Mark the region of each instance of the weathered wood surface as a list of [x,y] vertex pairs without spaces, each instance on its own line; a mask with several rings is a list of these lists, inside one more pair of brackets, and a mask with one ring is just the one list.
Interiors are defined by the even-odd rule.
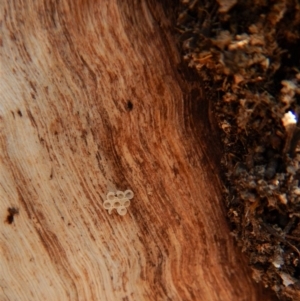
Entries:
[[[0,299],[4,301],[65,300],[138,300],[202,300],[207,301],[262,300],[263,291],[251,279],[251,272],[246,266],[229,233],[222,201],[218,165],[219,146],[207,119],[207,106],[201,85],[198,80],[186,80],[178,68],[180,60],[170,28],[170,22],[160,4],[135,1],[21,1],[1,0],[1,39],[0,164],[0,240],[1,248]],[[107,193],[112,188],[134,190],[135,196],[126,216],[110,215],[101,207]],[[10,206],[20,209],[11,224],[6,220]],[[264,300],[271,300],[271,296],[264,296]],[[197,99],[199,106],[192,105]]]

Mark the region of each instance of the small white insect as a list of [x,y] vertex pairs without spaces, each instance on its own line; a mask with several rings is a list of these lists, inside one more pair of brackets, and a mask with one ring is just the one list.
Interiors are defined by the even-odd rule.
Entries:
[[112,192],[108,192],[107,196],[105,197],[108,198],[104,201],[103,206],[107,211],[108,209],[108,213],[111,214],[112,210],[116,209],[119,215],[123,216],[127,213],[127,209],[130,205],[130,199],[134,198],[134,194],[131,190],[127,190],[123,192],[121,191],[117,191],[116,193]]

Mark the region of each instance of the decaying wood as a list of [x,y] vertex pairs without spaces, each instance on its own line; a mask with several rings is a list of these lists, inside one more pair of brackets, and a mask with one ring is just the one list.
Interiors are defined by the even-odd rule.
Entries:
[[[1,148],[0,201],[0,241],[1,247],[0,300],[7,300],[184,300],[254,300],[262,300],[263,289],[256,286],[239,250],[234,246],[226,220],[222,201],[218,162],[219,150],[218,138],[207,116],[208,105],[200,79],[194,77],[187,79],[184,72],[171,30],[171,23],[161,4],[129,1],[8,1],[1,1],[2,23],[1,58],[0,144]],[[135,194],[126,216],[107,213],[101,206],[109,189],[132,189]],[[203,105],[196,107],[192,104],[194,98],[203,99]],[[264,296],[264,300],[271,300],[271,296]]]

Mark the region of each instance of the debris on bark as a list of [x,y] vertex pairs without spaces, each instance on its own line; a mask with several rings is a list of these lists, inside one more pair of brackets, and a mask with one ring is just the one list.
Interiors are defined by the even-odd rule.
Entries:
[[229,219],[232,225],[232,231],[243,251],[247,253],[253,272],[253,278],[272,288],[281,300],[300,300],[300,124],[299,120],[300,110],[300,4],[297,0],[253,1],[188,1],[182,1],[177,23],[183,57],[190,67],[195,68],[204,80],[217,90],[214,102],[215,114],[223,136],[224,154],[222,162],[226,176],[226,186],[225,193]]

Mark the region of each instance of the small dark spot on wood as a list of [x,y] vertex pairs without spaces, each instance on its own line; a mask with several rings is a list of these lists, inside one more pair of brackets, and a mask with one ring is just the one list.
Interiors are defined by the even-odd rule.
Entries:
[[21,110],[18,110],[17,112],[20,117],[22,117],[23,116]]
[[68,226],[71,226],[71,223],[69,221]]
[[175,167],[173,167],[173,172],[175,177],[177,177],[177,176],[179,173],[179,169]]
[[26,111],[30,120],[30,121],[32,125],[32,126],[37,128],[37,124],[30,110],[28,109],[26,109]]
[[82,130],[81,138],[83,139],[86,145],[87,145],[87,134],[88,134],[86,130]]
[[10,32],[10,37],[12,41],[16,41],[17,40],[15,35],[13,34],[15,33]]
[[29,81],[30,86],[35,93],[35,95],[37,91],[36,88],[36,84],[32,83],[34,82]]
[[51,168],[50,179],[51,181],[53,178],[53,168]]
[[129,100],[128,99],[127,106],[127,110],[130,111],[133,109],[133,105],[131,101]]
[[6,210],[8,211],[8,215],[6,219],[6,221],[8,224],[12,224],[14,221],[14,216],[19,213],[19,210],[17,208],[13,207],[10,207]]
[[12,114],[14,119],[15,119],[15,115],[13,111],[11,111]]

